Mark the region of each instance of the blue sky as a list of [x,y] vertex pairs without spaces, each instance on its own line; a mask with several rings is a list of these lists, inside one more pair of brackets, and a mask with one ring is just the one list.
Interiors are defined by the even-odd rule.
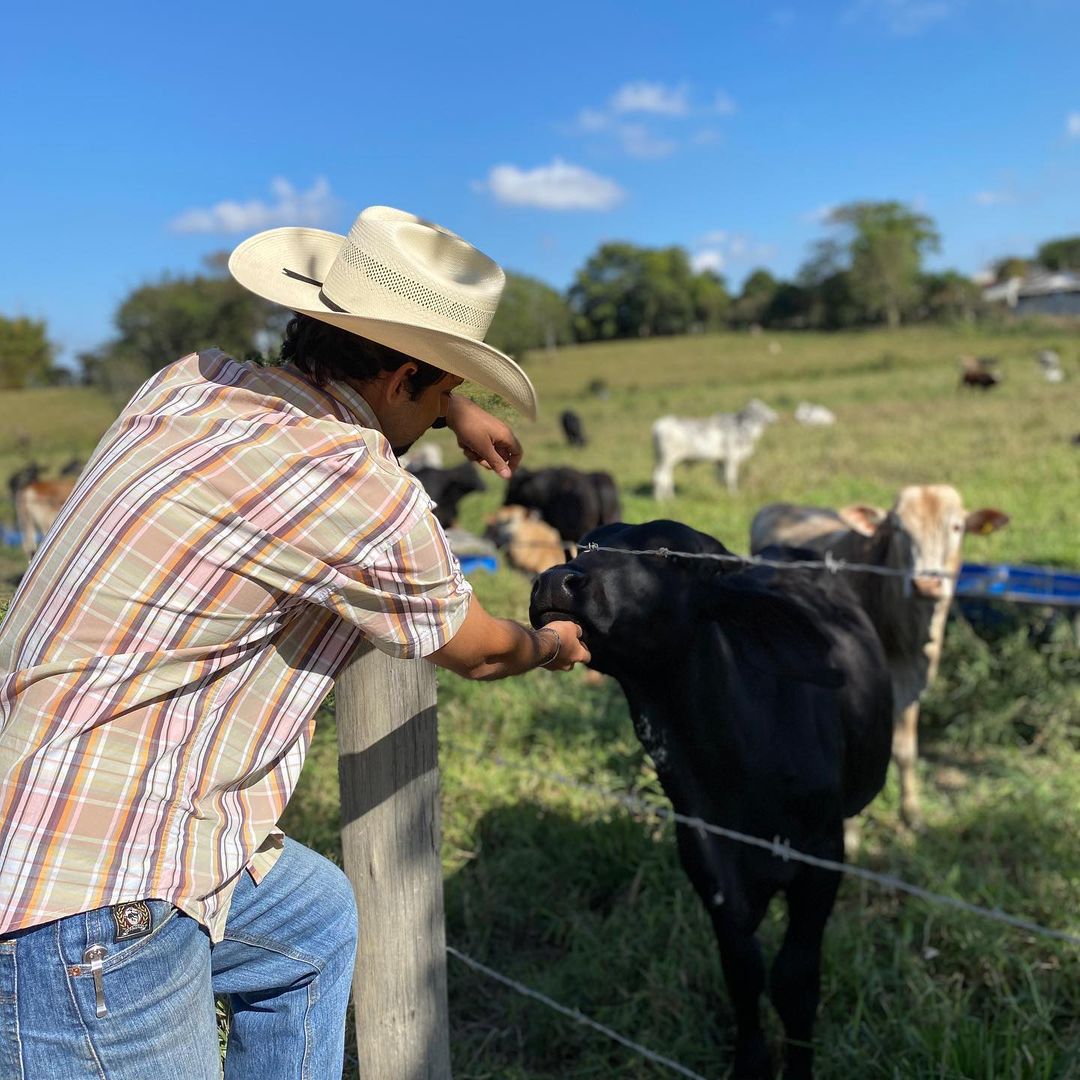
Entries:
[[0,314],[44,318],[65,359],[110,337],[114,309],[130,290],[163,274],[197,271],[203,258],[265,227],[306,223],[344,232],[361,207],[382,202],[421,214],[457,231],[506,266],[564,288],[597,244],[609,239],[687,247],[699,265],[717,266],[735,286],[758,264],[788,276],[801,264],[828,208],[853,199],[900,199],[935,218],[944,241],[932,264],[974,272],[999,254],[1028,252],[1048,237],[1080,232],[1080,6],[1067,0],[901,0],[614,2],[344,4],[190,3],[21,5],[6,17],[9,44],[0,76],[5,158],[0,194],[5,256],[0,264]]

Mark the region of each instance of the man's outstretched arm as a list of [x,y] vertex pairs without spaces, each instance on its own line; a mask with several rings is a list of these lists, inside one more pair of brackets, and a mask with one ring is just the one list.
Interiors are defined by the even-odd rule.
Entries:
[[[552,622],[539,631],[528,628],[512,620],[496,618],[487,613],[473,595],[464,622],[451,640],[427,659],[463,677],[478,680],[492,680],[523,673],[541,665],[557,670],[569,670],[578,662],[587,662],[592,658],[580,639],[580,627],[569,621]],[[556,633],[558,637],[558,648],[556,652]]]

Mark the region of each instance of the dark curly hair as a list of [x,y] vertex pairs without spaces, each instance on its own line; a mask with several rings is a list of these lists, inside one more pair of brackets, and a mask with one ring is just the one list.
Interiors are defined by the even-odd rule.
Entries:
[[291,362],[319,386],[348,378],[363,382],[374,378],[382,372],[396,370],[406,363],[415,363],[418,370],[408,379],[408,388],[411,399],[416,400],[424,390],[440,381],[447,373],[441,369],[389,347],[303,314],[295,314],[287,325],[280,353],[282,363]]

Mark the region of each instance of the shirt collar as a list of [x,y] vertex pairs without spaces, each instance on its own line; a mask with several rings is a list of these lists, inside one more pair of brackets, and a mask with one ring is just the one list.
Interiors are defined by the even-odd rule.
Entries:
[[358,426],[382,432],[381,426],[372,408],[357,388],[342,380],[333,380],[316,389],[338,403]]

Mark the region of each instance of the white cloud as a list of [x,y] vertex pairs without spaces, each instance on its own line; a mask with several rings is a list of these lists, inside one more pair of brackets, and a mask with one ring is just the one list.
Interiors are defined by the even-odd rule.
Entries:
[[579,136],[595,136],[611,142],[624,154],[638,158],[656,158],[668,156],[684,145],[706,146],[720,141],[720,134],[709,126],[689,135],[683,125],[689,119],[731,115],[738,110],[734,100],[726,91],[716,90],[710,102],[692,101],[688,83],[672,86],[654,82],[637,81],[627,83],[618,88],[602,108],[587,106],[580,109],[573,123],[563,130],[568,134]]
[[698,252],[691,257],[691,265],[693,270],[698,273],[707,270],[718,272],[723,269],[725,262],[723,253],[715,249],[706,249]]
[[181,214],[169,223],[169,229],[179,233],[234,234],[286,225],[293,226],[318,226],[330,220],[337,211],[337,201],[332,195],[328,181],[320,176],[308,191],[297,191],[289,181],[279,177],[272,180],[270,185],[274,200],[270,202],[255,200],[246,202],[222,201],[209,208],[195,208]]
[[822,224],[826,223],[836,209],[836,204],[821,204],[817,207],[800,215],[800,220],[806,223],[815,224]]
[[684,116],[689,110],[686,86],[668,87],[662,84],[638,81],[625,84],[617,90],[610,100],[610,109],[617,114],[640,112],[669,116]]
[[576,125],[576,131],[583,133],[590,133],[606,129],[610,123],[610,119],[603,111],[591,108],[583,108],[579,113]]
[[618,127],[616,133],[623,151],[630,156],[640,158],[653,158],[667,156],[674,152],[676,145],[674,141],[656,136],[643,124],[623,124]]
[[917,34],[931,25],[948,17],[956,6],[955,0],[855,0],[841,15],[841,21],[848,22],[867,17],[883,22],[892,33],[898,36],[909,36]]
[[709,247],[720,245],[726,242],[728,235],[725,230],[713,230],[704,234],[699,241],[702,246]]
[[738,110],[735,101],[729,94],[721,90],[716,92],[711,109],[712,112],[721,115],[732,115]]
[[1011,192],[1005,191],[996,191],[984,190],[976,193],[973,198],[978,205],[986,207],[1011,203],[1015,201],[1015,197]]
[[1067,138],[1080,138],[1080,111],[1073,111],[1067,114],[1065,124]]
[[717,271],[734,263],[746,262],[759,263],[771,261],[777,254],[777,249],[774,245],[758,242],[743,234],[732,234],[724,230],[717,229],[704,233],[694,244],[696,251],[691,257],[691,263],[695,270],[709,269]]
[[529,206],[551,210],[609,210],[625,197],[625,192],[614,181],[595,174],[586,169],[555,158],[550,165],[541,166],[531,170],[524,170],[508,163],[491,168],[486,182],[473,185],[475,190],[488,190],[498,202],[508,205]]

